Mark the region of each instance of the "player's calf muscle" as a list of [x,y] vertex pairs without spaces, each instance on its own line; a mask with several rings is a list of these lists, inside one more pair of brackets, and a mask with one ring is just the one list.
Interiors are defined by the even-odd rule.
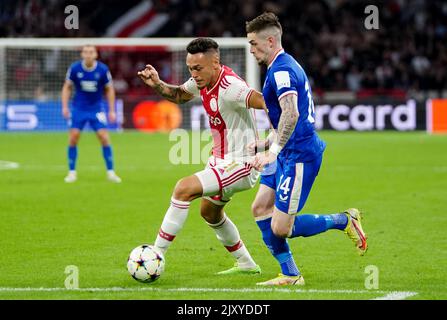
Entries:
[[223,208],[222,206],[218,206],[211,203],[203,204],[203,202],[201,208],[200,212],[202,217],[203,218],[209,223],[214,224],[218,223],[223,220],[224,214]]

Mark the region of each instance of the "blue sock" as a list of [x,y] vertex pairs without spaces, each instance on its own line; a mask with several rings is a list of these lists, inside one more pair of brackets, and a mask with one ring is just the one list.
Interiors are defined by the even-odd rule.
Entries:
[[113,161],[112,148],[109,144],[108,146],[103,146],[102,149],[103,156],[106,164],[107,170],[113,170]]
[[294,260],[288,244],[286,239],[275,236],[271,228],[271,218],[268,219],[257,221],[257,224],[262,233],[262,235],[264,242],[272,254],[279,263],[281,267],[282,274],[286,275],[295,276],[301,274],[297,267]]
[[306,237],[315,235],[326,231],[332,229],[344,230],[348,222],[347,216],[341,212],[340,214],[322,215],[316,215],[308,214],[300,215],[296,217],[290,238],[298,237],[301,236]]
[[70,171],[74,171],[76,169],[77,151],[77,146],[69,146],[68,149],[68,159],[69,169]]

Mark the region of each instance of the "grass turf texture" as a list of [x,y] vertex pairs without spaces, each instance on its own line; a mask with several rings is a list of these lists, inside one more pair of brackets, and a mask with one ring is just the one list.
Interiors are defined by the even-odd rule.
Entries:
[[78,182],[69,185],[62,182],[67,170],[65,155],[67,137],[65,133],[33,134],[6,133],[0,135],[0,160],[19,162],[21,168],[13,170],[0,170],[0,288],[63,288],[66,276],[64,272],[66,265],[76,265],[79,269],[79,288],[104,288],[119,287],[132,290],[142,288],[147,291],[0,291],[0,299],[369,299],[385,295],[374,290],[365,290],[365,266],[374,265],[379,268],[379,291],[411,291],[419,293],[408,299],[447,299],[445,268],[446,264],[447,140],[446,136],[429,136],[423,133],[351,133],[322,132],[321,136],[328,143],[321,170],[302,213],[331,213],[355,206],[365,211],[364,227],[369,237],[369,252],[363,257],[359,257],[347,236],[335,230],[309,238],[299,238],[288,240],[307,283],[302,292],[198,292],[168,291],[177,288],[257,288],[254,283],[276,276],[279,267],[262,242],[261,235],[250,213],[250,205],[258,188],[235,195],[225,210],[239,228],[242,238],[264,273],[259,276],[214,276],[217,272],[232,266],[233,260],[199,216],[199,200],[193,202],[187,222],[167,254],[166,272],[153,284],[141,284],[132,279],[126,269],[127,255],[138,244],[153,242],[169,202],[172,190],[178,179],[202,169],[202,165],[171,165],[168,160],[169,149],[174,143],[169,141],[167,135],[127,132],[112,135],[117,173],[124,179],[120,186],[106,181],[103,161],[98,142],[93,134],[85,133],[80,140],[78,166]]

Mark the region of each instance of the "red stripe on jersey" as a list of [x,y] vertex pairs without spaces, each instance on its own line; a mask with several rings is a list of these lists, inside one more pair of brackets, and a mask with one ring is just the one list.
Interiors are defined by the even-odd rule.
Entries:
[[159,231],[159,236],[164,239],[168,241],[173,241],[175,237],[175,235],[172,235],[165,232],[161,229]]
[[226,78],[226,76],[224,76],[221,80],[221,84],[225,86],[231,85],[230,84]]
[[226,131],[227,127],[223,117],[219,110],[219,106],[217,106],[217,111],[215,108],[211,109],[211,100],[215,99],[219,103],[219,92],[220,87],[225,88],[230,84],[228,80],[224,78],[228,75],[236,77],[240,79],[238,75],[234,73],[232,69],[222,64],[222,69],[217,81],[209,91],[206,87],[200,91],[202,99],[203,105],[210,119],[210,126],[212,130],[213,142],[213,155],[218,158],[223,159],[228,150],[228,143],[226,135]]
[[225,90],[226,89],[230,86],[230,84],[226,78],[226,76],[222,77],[220,85],[221,88]]
[[224,159],[224,154],[225,156],[227,150],[228,144],[226,136],[226,124],[223,119],[219,111],[214,118],[218,118],[222,119],[221,122],[218,127],[214,127],[210,123],[210,127],[214,130],[212,130],[213,144],[213,155],[218,158],[223,159]]
[[233,252],[239,249],[243,246],[243,244],[241,240],[239,240],[235,245],[231,246],[225,246],[225,247],[229,252]]
[[205,88],[200,91],[206,92],[204,93],[208,94],[214,90],[220,84],[223,74],[227,71],[225,67],[226,66],[222,66],[221,71],[216,82],[210,90],[209,90],[206,88]]

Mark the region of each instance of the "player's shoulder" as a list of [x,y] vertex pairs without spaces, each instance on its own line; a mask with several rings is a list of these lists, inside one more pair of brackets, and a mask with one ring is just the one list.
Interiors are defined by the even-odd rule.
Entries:
[[279,55],[272,65],[271,68],[271,72],[274,76],[272,80],[281,76],[286,76],[299,82],[305,78],[305,71],[297,61],[297,60],[290,55],[286,53]]
[[220,92],[219,96],[225,100],[230,101],[238,101],[245,91],[246,92],[248,89],[248,85],[240,78],[236,76],[232,75],[227,75],[221,78],[220,85]]
[[101,70],[108,71],[109,69],[108,67],[104,62],[97,60],[97,68]]
[[230,68],[226,66],[223,66],[224,70],[222,77],[220,81],[220,85],[222,89],[226,89],[230,87],[247,86],[246,82],[237,74]]
[[300,73],[304,71],[300,64],[297,61],[294,57],[286,53],[279,55],[272,65],[272,71],[274,72],[283,70],[284,71],[288,71],[294,73]]
[[82,60],[77,60],[75,61],[71,64],[69,68],[75,70],[82,68]]

